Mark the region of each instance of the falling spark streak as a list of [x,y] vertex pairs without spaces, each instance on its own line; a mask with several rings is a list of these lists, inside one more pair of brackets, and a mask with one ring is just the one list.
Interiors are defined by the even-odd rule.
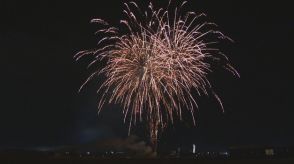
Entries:
[[[98,61],[106,59],[108,64],[103,68],[93,73],[82,85],[80,90],[96,75],[105,75],[106,78],[97,91],[101,96],[98,106],[98,114],[105,103],[118,103],[123,106],[124,122],[128,119],[129,123],[129,132],[130,134],[132,124],[136,124],[137,119],[148,122],[151,141],[156,144],[159,132],[177,117],[182,121],[182,110],[187,109],[191,114],[194,125],[196,124],[194,113],[194,108],[198,109],[197,101],[193,95],[191,90],[195,90],[199,94],[209,95],[210,92],[216,99],[220,105],[222,110],[224,109],[220,98],[213,90],[207,76],[208,73],[212,72],[211,62],[216,62],[221,65],[235,76],[239,77],[238,72],[228,62],[228,58],[216,48],[212,47],[221,39],[232,40],[219,31],[213,29],[218,26],[210,22],[201,22],[198,18],[207,16],[204,14],[196,14],[192,12],[181,13],[183,7],[186,6],[187,1],[184,1],[179,8],[171,9],[170,5],[172,2],[170,0],[167,8],[155,9],[151,2],[146,10],[141,10],[135,2],[125,3],[123,12],[126,16],[125,20],[121,20],[122,27],[118,28],[109,26],[107,22],[101,19],[93,19],[90,23],[97,23],[102,25],[101,29],[94,34],[104,36],[99,40],[97,49],[81,51],[74,56],[77,61],[82,57],[89,54],[95,55],[95,60],[88,65],[91,66]],[[127,28],[129,32],[122,34],[123,27]],[[209,36],[215,36],[212,40]]]

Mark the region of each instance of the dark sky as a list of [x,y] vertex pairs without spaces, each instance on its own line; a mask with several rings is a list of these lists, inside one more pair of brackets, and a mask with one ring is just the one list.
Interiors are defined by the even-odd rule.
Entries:
[[[73,61],[73,55],[80,50],[95,47],[97,40],[93,34],[97,26],[88,23],[93,18],[102,18],[113,24],[117,25],[122,17],[122,0],[105,0],[70,2],[62,2],[58,0],[29,1],[1,0],[0,5],[0,53],[1,71],[0,127],[0,148],[11,147],[30,147],[53,146],[84,143],[89,141],[112,137],[125,137],[127,133],[126,126],[122,124],[121,113],[119,106],[107,105],[101,115],[97,117],[97,96],[95,92],[97,82],[93,81],[82,93],[77,93],[78,88],[91,71],[86,69],[87,59],[77,63]],[[200,109],[197,116],[197,126],[193,128],[191,120],[168,128],[161,138],[161,145],[169,145],[185,143],[193,143],[215,147],[225,145],[293,145],[294,132],[293,89],[293,69],[294,17],[293,10],[290,5],[282,1],[265,2],[224,0],[220,2],[213,0],[194,0],[189,7],[193,11],[206,13],[209,20],[218,24],[221,31],[230,36],[236,42],[223,45],[223,49],[241,75],[240,80],[223,71],[218,71],[210,77],[216,91],[224,102],[225,111],[223,115],[213,98],[200,98]],[[143,129],[138,128],[133,131],[137,136],[144,136]]]

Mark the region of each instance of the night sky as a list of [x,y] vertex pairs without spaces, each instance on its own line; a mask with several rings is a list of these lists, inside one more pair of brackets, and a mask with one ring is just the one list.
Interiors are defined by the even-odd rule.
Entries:
[[[109,105],[105,107],[101,115],[97,116],[97,96],[95,92],[99,79],[92,81],[82,92],[78,94],[79,87],[93,69],[86,69],[89,58],[77,62],[73,61],[73,55],[81,50],[95,47],[97,39],[94,35],[97,26],[88,22],[93,18],[102,18],[114,25],[118,25],[122,15],[123,0],[105,0],[70,2],[63,2],[56,0],[30,1],[0,0],[0,53],[1,71],[0,127],[0,148],[30,148],[48,146],[57,146],[73,144],[80,144],[107,138],[122,138],[127,136],[127,125],[123,125],[121,109],[118,105]],[[275,145],[289,146],[294,145],[293,71],[294,15],[291,5],[282,1],[264,2],[227,0],[223,1],[207,0],[193,0],[188,8],[199,13],[203,12],[207,14],[207,19],[218,24],[220,30],[232,38],[236,43],[224,42],[222,49],[242,76],[239,80],[227,72],[219,70],[208,76],[224,103],[225,113],[222,113],[215,99],[203,97],[199,98],[200,109],[197,113],[197,127],[193,126],[189,116],[186,122],[180,122],[168,128],[159,142],[163,146],[195,143],[207,148],[212,148],[236,145]],[[134,129],[133,134],[140,136],[143,141],[146,133],[140,126]]]

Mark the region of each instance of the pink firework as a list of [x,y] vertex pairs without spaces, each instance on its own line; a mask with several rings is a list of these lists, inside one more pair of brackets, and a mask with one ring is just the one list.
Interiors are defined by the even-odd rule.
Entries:
[[[86,55],[94,55],[95,59],[90,65],[103,60],[107,60],[107,65],[92,74],[81,87],[82,89],[85,84],[95,76],[105,75],[106,79],[101,85],[98,90],[98,94],[101,95],[98,107],[100,112],[105,103],[117,103],[123,105],[124,121],[128,120],[129,124],[129,133],[132,125],[139,121],[146,121],[148,124],[151,140],[155,145],[158,137],[158,132],[164,128],[168,123],[172,123],[176,117],[182,120],[182,111],[187,110],[190,112],[195,125],[194,110],[198,108],[196,99],[192,94],[192,90],[200,95],[204,95],[213,94],[218,101],[223,109],[221,101],[219,97],[213,90],[207,76],[212,70],[211,64],[215,63],[222,64],[224,68],[233,73],[234,75],[239,76],[238,72],[229,64],[227,57],[220,52],[221,51],[213,46],[223,39],[230,39],[219,31],[215,30],[216,26],[214,23],[200,21],[206,14],[196,14],[193,12],[181,12],[187,2],[185,1],[178,7],[171,9],[170,5],[171,1],[166,9],[163,8],[155,9],[152,3],[149,4],[148,9],[143,10],[134,2],[125,3],[125,10],[123,10],[126,19],[121,21],[122,27],[112,27],[105,21],[101,19],[94,19],[90,22],[101,24],[102,28],[95,32],[103,37],[98,44],[98,48],[94,50],[87,50],[79,52],[75,57],[77,60]],[[125,27],[128,32],[123,32]]]

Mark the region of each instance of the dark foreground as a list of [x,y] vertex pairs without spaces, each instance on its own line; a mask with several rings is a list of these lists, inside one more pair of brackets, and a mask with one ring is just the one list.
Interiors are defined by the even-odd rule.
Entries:
[[98,159],[90,159],[68,158],[22,158],[16,157],[14,158],[1,158],[0,161],[1,164],[22,163],[35,164],[33,163],[48,164],[89,164],[121,164],[125,163],[132,164],[166,164],[164,163],[173,164],[294,164],[294,158],[272,159],[233,159],[203,160],[179,158],[169,159],[114,159],[102,159],[104,158]]

